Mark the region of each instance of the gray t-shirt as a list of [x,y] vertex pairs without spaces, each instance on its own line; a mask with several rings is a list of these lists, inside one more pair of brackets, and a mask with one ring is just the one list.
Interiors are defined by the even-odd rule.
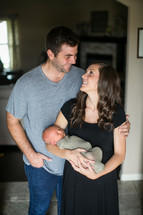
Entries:
[[[28,138],[36,152],[39,152],[52,158],[52,162],[44,161],[44,169],[53,174],[59,175],[63,175],[64,160],[54,155],[47,151],[45,144],[42,139],[42,133],[44,129],[50,125],[54,124],[57,116],[63,104],[68,100],[75,97],[80,88],[82,81],[81,77],[85,71],[72,65],[71,71],[67,72],[64,77],[59,83],[55,83],[49,80],[45,75],[42,70],[41,65],[40,65],[22,76],[16,83],[13,89],[8,102],[6,109],[9,112],[16,118],[23,119],[24,124],[24,128]],[[30,164],[24,154],[23,158],[25,163]]]

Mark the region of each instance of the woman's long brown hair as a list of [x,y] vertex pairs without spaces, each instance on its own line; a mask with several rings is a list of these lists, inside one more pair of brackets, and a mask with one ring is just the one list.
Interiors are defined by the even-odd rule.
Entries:
[[[93,64],[99,65],[99,73],[98,88],[99,100],[97,106],[97,107],[99,118],[97,122],[99,127],[100,127],[104,129],[108,129],[113,130],[113,127],[114,129],[112,118],[113,120],[113,115],[116,111],[116,103],[122,105],[120,94],[120,80],[118,74],[112,66],[104,64],[105,63],[93,63],[90,65],[95,65]],[[80,91],[77,95],[77,102],[74,106],[72,110],[71,117],[71,126],[79,126],[81,127],[84,121],[85,117],[86,100],[88,96],[85,92]]]

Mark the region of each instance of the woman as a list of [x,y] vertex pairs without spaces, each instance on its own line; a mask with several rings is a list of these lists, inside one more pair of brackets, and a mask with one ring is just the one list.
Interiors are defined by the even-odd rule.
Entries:
[[[124,161],[126,148],[126,142],[124,137],[120,133],[118,127],[126,121],[124,110],[121,105],[120,92],[120,80],[115,70],[111,66],[101,63],[96,63],[89,66],[86,72],[82,77],[83,79],[83,83],[80,89],[80,93],[78,94],[77,99],[72,99],[64,104],[59,114],[55,123],[58,126],[64,129],[68,126],[68,134],[78,136],[91,143],[92,147],[99,146],[103,152],[103,158],[102,162],[106,165],[103,171],[99,173],[95,173],[91,166],[90,162],[88,160],[84,160],[79,151],[69,152],[68,161],[65,162],[64,176],[63,181],[63,192],[62,215],[119,215],[118,193],[116,172],[116,168]],[[77,153],[77,160],[72,158],[73,153]]]

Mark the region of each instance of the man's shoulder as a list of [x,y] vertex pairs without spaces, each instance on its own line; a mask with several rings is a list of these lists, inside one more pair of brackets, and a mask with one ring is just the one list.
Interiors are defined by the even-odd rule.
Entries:
[[76,66],[72,66],[70,70],[67,74],[67,76],[69,79],[69,81],[73,81],[74,79],[75,83],[81,81],[82,79],[82,75],[86,72],[84,70]]
[[34,68],[23,74],[18,80],[16,84],[22,84],[26,83],[27,84],[31,82],[32,80],[32,82],[38,78],[38,72],[40,75],[40,66],[38,66]]
[[34,76],[35,78],[35,73],[38,73],[40,70],[41,66],[36,66],[38,67],[33,68],[24,74],[22,75],[20,79],[26,79]]
[[77,72],[77,71],[81,73],[85,73],[85,71],[83,69],[73,65],[72,64],[71,71]]

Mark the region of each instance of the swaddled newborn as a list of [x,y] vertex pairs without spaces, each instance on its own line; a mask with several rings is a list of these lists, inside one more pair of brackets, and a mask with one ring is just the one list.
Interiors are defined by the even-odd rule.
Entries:
[[65,134],[64,130],[56,126],[51,126],[47,128],[43,131],[43,133],[42,138],[46,144],[57,145],[61,149],[67,149],[71,150],[79,148],[85,149],[87,151],[85,152],[81,152],[85,157],[95,161],[95,163],[94,164],[90,164],[92,165],[95,172],[97,173],[101,172],[104,168],[104,164],[102,162],[101,163],[103,154],[101,149],[98,147],[96,147],[92,148],[91,144],[88,142],[76,136],[70,136]]

